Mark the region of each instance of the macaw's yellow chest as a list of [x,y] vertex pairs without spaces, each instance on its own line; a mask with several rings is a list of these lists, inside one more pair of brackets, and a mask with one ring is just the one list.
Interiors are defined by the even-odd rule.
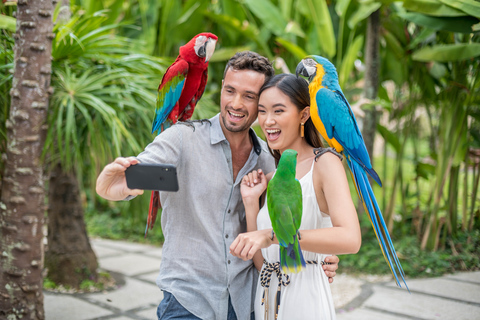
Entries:
[[[316,96],[319,89],[324,88],[321,83],[323,76],[323,67],[320,71],[317,67],[317,75],[312,81],[309,86],[309,90],[311,102],[310,109],[310,115],[315,126],[321,135],[326,141],[330,147],[334,147],[337,152],[343,151],[343,147],[337,142],[335,138],[330,139],[327,134],[325,127],[319,115],[318,107],[316,101]],[[322,72],[319,77],[319,71]]]

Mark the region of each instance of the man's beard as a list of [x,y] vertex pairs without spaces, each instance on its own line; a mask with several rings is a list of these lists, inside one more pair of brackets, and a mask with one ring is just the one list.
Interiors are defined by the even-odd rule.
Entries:
[[[227,121],[226,117],[229,116],[225,114],[221,114],[221,118],[225,128],[229,131],[232,132],[241,132],[249,129],[251,125],[252,124],[246,123],[244,122],[243,124],[236,126],[237,125],[232,125],[232,123],[228,121]],[[228,111],[225,112],[228,113]]]

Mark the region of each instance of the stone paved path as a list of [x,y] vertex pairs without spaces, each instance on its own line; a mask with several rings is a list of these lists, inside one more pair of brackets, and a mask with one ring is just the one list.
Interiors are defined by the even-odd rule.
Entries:
[[[397,288],[389,277],[367,277],[360,279],[341,274],[336,277],[332,287],[338,320],[422,320],[433,319],[480,320],[480,272],[471,272],[426,279],[408,280],[411,295],[406,290]],[[45,311],[47,320],[105,320],[109,319],[122,320],[156,320],[156,308],[163,295],[156,285],[155,281],[159,268],[162,251],[157,247],[126,242],[92,238],[91,243],[97,255],[101,268],[109,271],[118,279],[119,289],[102,293],[76,294],[64,294],[45,292]]]

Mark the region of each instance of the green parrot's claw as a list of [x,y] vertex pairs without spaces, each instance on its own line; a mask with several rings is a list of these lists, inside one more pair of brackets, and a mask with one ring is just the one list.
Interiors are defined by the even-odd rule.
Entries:
[[313,151],[315,155],[315,161],[322,155],[327,152],[330,152],[337,156],[340,160],[341,161],[343,161],[343,155],[337,152],[333,147],[325,148],[319,147],[321,148],[315,148]]

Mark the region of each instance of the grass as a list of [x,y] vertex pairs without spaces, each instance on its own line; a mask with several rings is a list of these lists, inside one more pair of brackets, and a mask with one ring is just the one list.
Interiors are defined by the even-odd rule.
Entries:
[[149,230],[145,238],[145,230],[148,213],[148,204],[145,206],[143,202],[149,201],[150,194],[145,194],[127,202],[111,202],[97,197],[95,206],[92,201],[88,201],[89,205],[86,209],[85,214],[85,218],[88,235],[115,240],[124,240],[141,243],[146,243],[154,245],[159,245],[163,244],[164,240],[160,222],[161,218],[161,212],[158,213],[153,230]]
[[[394,232],[391,236],[396,250],[405,273],[409,278],[432,277],[462,271],[473,271],[480,270],[480,231],[478,228],[472,232],[459,232],[457,238],[451,238],[446,241],[449,245],[434,252],[420,250],[420,242],[416,235],[401,236],[400,231]],[[389,274],[391,273],[387,263],[383,257],[382,253],[369,221],[365,214],[361,216],[362,237],[362,245],[360,251],[354,255],[344,255],[340,256],[340,266],[339,273],[346,272],[350,274]]]
[[89,280],[84,280],[80,285],[80,289],[75,289],[68,286],[58,285],[53,281],[48,278],[48,276],[43,279],[43,288],[48,291],[64,293],[84,293],[97,292],[111,289],[115,288],[116,284],[114,279],[109,273],[101,270],[98,274],[98,278],[97,281]]

